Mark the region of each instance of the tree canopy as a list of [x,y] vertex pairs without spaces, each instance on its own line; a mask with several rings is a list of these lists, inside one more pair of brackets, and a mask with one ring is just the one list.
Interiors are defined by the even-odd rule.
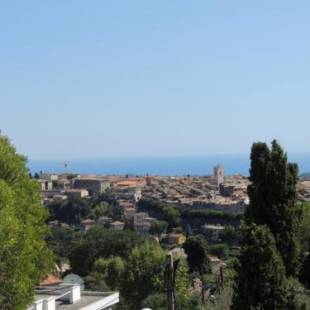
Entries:
[[206,239],[201,235],[196,235],[198,236],[190,236],[187,240],[183,246],[186,254],[187,254],[187,259],[190,271],[191,272],[197,272],[201,275],[208,273],[211,271],[211,265],[210,261],[208,257],[208,247]]
[[277,247],[282,257],[288,275],[296,276],[299,270],[301,255],[300,251],[299,232],[302,212],[300,207],[297,203],[297,194],[298,168],[296,164],[288,163],[287,156],[277,141],[273,141],[270,150],[267,144],[263,143],[257,143],[253,144],[251,155],[250,184],[248,188],[250,203],[247,213],[247,221],[255,223],[259,225],[267,225],[270,229],[275,239]]
[[249,226],[245,226],[243,230],[243,240],[239,262],[236,269],[237,273],[236,284],[234,293],[232,310],[261,309],[292,309],[288,307],[289,298],[289,294],[284,264],[276,246],[275,239],[267,226],[258,226],[255,224],[250,224]]
[[146,297],[155,292],[159,292],[163,290],[163,278],[162,273],[165,256],[164,252],[158,244],[146,243],[142,245],[134,248],[129,256],[125,266],[125,270],[122,279],[120,292],[122,296],[126,301],[127,307],[132,310],[141,308],[141,303]]
[[1,309],[7,310],[12,309],[16,310],[23,309],[32,302],[35,287],[43,276],[50,270],[51,264],[51,254],[48,250],[44,241],[47,230],[45,224],[47,214],[40,205],[39,186],[36,181],[29,176],[25,157],[17,154],[15,149],[6,137],[0,135],[0,299]]
[[106,258],[118,256],[126,258],[134,247],[145,242],[145,237],[143,235],[130,231],[111,231],[98,226],[96,226],[87,231],[81,238],[77,240],[73,246],[72,250],[69,254],[72,270],[76,273],[82,276],[86,276],[91,271],[96,260],[101,257]]

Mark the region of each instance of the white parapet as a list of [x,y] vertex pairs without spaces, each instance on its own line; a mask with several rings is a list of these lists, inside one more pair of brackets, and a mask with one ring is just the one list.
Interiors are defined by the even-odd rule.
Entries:
[[72,285],[71,292],[69,298],[69,302],[72,303],[74,303],[81,298],[80,285],[74,285],[73,287]]
[[55,297],[52,296],[52,297],[47,298],[43,300],[43,310],[54,310],[56,309],[55,304]]

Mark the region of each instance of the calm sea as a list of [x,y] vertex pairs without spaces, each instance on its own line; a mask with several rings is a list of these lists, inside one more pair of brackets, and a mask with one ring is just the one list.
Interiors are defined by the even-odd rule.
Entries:
[[[124,175],[128,174],[133,175],[169,175],[173,176],[190,175],[209,175],[213,173],[213,167],[217,164],[221,164],[224,168],[226,176],[239,173],[243,175],[248,175],[249,167],[249,155],[211,155],[209,156],[174,157],[120,158],[90,159],[74,160],[68,160],[69,164],[67,170],[68,173],[91,174],[120,175]],[[64,167],[62,161],[29,160],[28,165],[32,173],[41,171],[45,172],[64,173]],[[289,155],[289,161],[298,163],[300,171],[300,173],[305,173],[310,172],[310,154],[295,153]]]

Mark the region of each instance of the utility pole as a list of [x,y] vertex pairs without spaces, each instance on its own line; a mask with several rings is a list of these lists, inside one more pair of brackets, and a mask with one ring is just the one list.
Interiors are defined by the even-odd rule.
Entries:
[[176,310],[176,293],[176,278],[177,270],[180,260],[178,259],[174,261],[173,256],[170,252],[166,257],[165,268],[164,277],[165,275],[165,283],[167,294],[167,305],[168,305],[167,309],[170,310]]
[[175,291],[174,284],[175,277],[174,275],[175,273],[172,254],[170,253],[166,256],[165,277],[165,281],[167,292],[167,294],[168,310],[175,310],[174,289]]

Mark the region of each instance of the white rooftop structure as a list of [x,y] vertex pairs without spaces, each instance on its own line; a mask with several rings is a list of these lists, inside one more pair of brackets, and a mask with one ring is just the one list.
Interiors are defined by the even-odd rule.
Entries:
[[61,284],[54,286],[42,286],[38,287],[35,293],[35,302],[26,310],[109,310],[113,308],[111,307],[119,302],[119,292],[95,292],[81,291],[80,284]]

